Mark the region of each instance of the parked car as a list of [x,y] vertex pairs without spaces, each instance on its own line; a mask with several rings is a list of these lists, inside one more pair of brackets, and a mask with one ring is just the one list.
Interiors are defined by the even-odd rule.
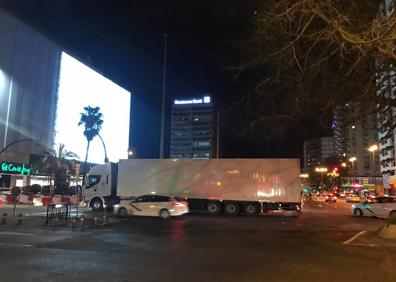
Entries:
[[353,202],[360,202],[361,200],[359,196],[355,194],[349,194],[346,198],[346,202],[350,203]]
[[337,196],[336,195],[332,193],[328,193],[325,197],[325,202],[334,202],[334,204],[337,200]]
[[382,197],[377,197],[370,202],[357,203],[352,205],[352,211],[353,215],[358,216],[365,216],[383,218],[388,218],[392,211],[396,210],[396,198],[392,197],[384,196]]
[[189,212],[188,203],[183,199],[176,197],[172,196],[158,195],[144,195],[131,200],[125,200],[118,204],[114,205],[114,213],[120,217],[135,216],[158,216],[165,219],[173,216],[177,216],[182,215]]

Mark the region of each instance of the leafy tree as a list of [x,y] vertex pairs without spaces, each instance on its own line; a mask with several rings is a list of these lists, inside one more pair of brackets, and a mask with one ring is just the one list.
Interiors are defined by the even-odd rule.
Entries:
[[103,115],[100,111],[100,107],[94,107],[86,106],[88,107],[84,107],[84,111],[81,115],[80,120],[78,124],[78,126],[83,125],[84,127],[84,136],[85,136],[87,140],[86,157],[85,155],[84,167],[83,180],[84,182],[85,178],[87,167],[87,163],[90,143],[93,139],[94,137],[98,136],[102,127],[103,121],[102,116],[103,118]]
[[79,158],[75,153],[66,150],[64,144],[59,144],[56,151],[54,148],[44,152],[44,156],[41,161],[41,169],[48,172],[47,173],[50,177],[50,183],[54,182],[54,190],[55,194],[63,194],[68,185],[68,177],[67,173],[75,167],[75,161],[71,159]]
[[[396,58],[396,14],[387,12],[382,3],[393,1],[375,0],[351,0],[347,1],[333,0],[269,0],[261,12],[252,19],[252,29],[249,35],[235,45],[237,57],[233,57],[227,67],[234,72],[235,76],[244,86],[245,91],[239,99],[239,105],[245,108],[244,114],[249,120],[249,129],[265,128],[274,135],[281,136],[292,127],[305,135],[315,127],[328,128],[334,110],[337,106],[352,102],[358,105],[360,109],[352,119],[357,119],[363,115],[370,114],[379,110],[384,111],[391,106],[396,106],[396,101],[388,96],[374,94],[377,87],[385,85],[390,79],[394,79],[395,72],[389,71]],[[389,128],[395,128],[396,123],[390,119]]]

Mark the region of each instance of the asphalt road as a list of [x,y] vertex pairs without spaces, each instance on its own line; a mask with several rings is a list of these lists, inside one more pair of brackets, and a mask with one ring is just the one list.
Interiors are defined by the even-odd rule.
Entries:
[[[355,237],[363,231],[373,232],[385,224],[384,220],[369,218],[358,218],[350,215],[350,205],[343,202],[332,204],[312,201],[304,203],[303,212],[297,216],[292,213],[275,213],[258,217],[212,217],[204,215],[189,215],[168,220],[138,217],[119,220],[105,226],[74,231],[66,228],[44,228],[40,225],[25,224],[21,226],[0,225],[0,281],[263,281],[396,281],[396,247],[392,245],[385,246],[364,236]],[[30,210],[26,208],[26,213],[38,213],[37,209]]]

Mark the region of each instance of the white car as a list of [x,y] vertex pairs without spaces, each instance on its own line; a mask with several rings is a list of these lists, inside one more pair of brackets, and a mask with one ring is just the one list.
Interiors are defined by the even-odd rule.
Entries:
[[352,211],[353,215],[358,216],[365,216],[383,218],[388,218],[391,211],[396,210],[396,198],[392,197],[385,196],[379,197],[374,198],[371,202],[357,203],[352,205]]
[[131,200],[120,201],[122,203],[114,205],[114,213],[120,217],[135,216],[158,216],[162,218],[168,218],[172,216],[177,216],[185,214],[189,212],[188,203],[183,199],[176,197],[172,196],[156,195],[144,195]]

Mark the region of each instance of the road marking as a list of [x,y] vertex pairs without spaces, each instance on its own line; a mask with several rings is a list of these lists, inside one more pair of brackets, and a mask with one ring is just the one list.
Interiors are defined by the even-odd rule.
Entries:
[[367,232],[368,231],[364,230],[356,234],[351,238],[347,240],[342,243],[343,245],[347,245],[349,244],[360,236]]
[[34,213],[24,214],[25,217],[33,216],[46,215],[46,212],[42,212],[40,213]]
[[351,243],[353,244],[349,244],[347,245],[354,246],[367,246],[372,247],[376,247],[378,246],[374,244],[370,244],[356,243]]
[[35,248],[37,246],[25,244],[8,243],[4,243],[0,242],[0,246],[6,246],[21,247],[31,248]]
[[15,236],[13,235],[26,236],[36,236],[33,234],[26,233],[14,232],[2,231],[1,233],[0,231],[0,235],[10,235]]

